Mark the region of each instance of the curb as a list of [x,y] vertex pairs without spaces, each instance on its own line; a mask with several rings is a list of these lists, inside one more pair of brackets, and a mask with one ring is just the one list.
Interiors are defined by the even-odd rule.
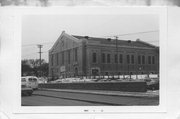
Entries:
[[94,90],[96,91],[89,90],[91,91],[87,90],[71,90],[57,89],[50,89],[42,88],[39,90],[44,91],[50,91],[59,92],[63,92],[78,93],[93,94],[97,95],[101,95],[114,96],[118,96],[131,97],[146,98],[159,98],[159,94],[141,94],[143,93],[139,94],[141,93],[137,94],[132,94],[135,92],[105,92]]

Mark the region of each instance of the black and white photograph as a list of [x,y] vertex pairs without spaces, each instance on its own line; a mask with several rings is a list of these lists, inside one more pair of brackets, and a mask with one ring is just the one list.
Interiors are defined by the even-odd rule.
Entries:
[[156,14],[102,14],[98,15],[88,14],[66,14],[54,15],[42,14],[31,15],[22,15],[21,35],[22,39],[21,54],[21,106],[159,106],[159,98],[161,89],[159,85],[161,81],[160,72],[160,47],[159,43],[160,35],[160,31],[159,16]]
[[178,100],[180,95],[180,88],[179,71],[180,67],[179,58],[179,47],[180,17],[179,7],[82,7],[35,7],[25,7],[21,6],[6,6],[0,7],[0,64],[0,118],[5,119],[75,119],[137,119],[147,119],[151,118],[158,119],[179,119],[180,115],[180,101]]

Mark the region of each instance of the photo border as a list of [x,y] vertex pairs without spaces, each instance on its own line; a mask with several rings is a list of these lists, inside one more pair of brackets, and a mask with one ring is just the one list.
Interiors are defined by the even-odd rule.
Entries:
[[[45,114],[43,113],[50,114],[69,114],[67,113],[74,114],[105,114],[110,113],[108,114],[127,113],[137,113],[146,112],[150,113],[155,112],[161,113],[162,112],[166,112],[166,84],[167,76],[166,59],[167,53],[166,55],[167,47],[167,7],[65,7],[43,8],[39,8],[31,7],[29,8],[18,8],[10,9],[6,11],[9,15],[15,19],[14,23],[14,37],[11,38],[14,47],[9,50],[14,50],[14,56],[18,56],[14,58],[13,67],[17,67],[17,70],[9,77],[14,77],[11,85],[12,89],[14,93],[9,97],[14,99],[13,102],[13,113],[16,114]],[[22,16],[25,15],[88,15],[99,15],[97,14],[105,15],[120,15],[131,14],[135,15],[142,14],[155,14],[159,15],[159,25],[160,29],[159,34],[160,40],[159,38],[160,56],[160,87],[159,106],[21,106],[21,84],[20,80],[21,74],[21,60],[21,38],[22,34],[21,31]]]

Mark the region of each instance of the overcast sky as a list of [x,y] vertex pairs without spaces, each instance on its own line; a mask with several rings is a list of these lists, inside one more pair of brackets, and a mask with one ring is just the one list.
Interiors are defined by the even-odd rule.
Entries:
[[[38,51],[37,44],[42,44],[43,46],[42,50],[43,54],[42,53],[42,58],[48,61],[48,50],[49,50],[60,35],[64,29],[67,34],[74,35],[78,35],[94,37],[103,37],[119,35],[126,34],[130,34],[128,35],[119,36],[119,39],[130,40],[135,40],[139,38],[144,41],[148,42],[152,44],[157,45],[159,44],[159,20],[157,15],[149,15],[145,14],[147,15],[58,15],[60,16],[54,15],[31,15],[23,16],[22,21],[22,59],[38,59],[39,57]],[[147,33],[142,33],[145,32]]]

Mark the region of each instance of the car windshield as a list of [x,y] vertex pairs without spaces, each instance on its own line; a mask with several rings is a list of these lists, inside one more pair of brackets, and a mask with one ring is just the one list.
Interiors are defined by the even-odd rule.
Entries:
[[36,82],[38,80],[36,78],[32,78],[34,79],[32,80]]
[[37,82],[37,79],[35,78],[29,78],[28,80],[31,82]]

